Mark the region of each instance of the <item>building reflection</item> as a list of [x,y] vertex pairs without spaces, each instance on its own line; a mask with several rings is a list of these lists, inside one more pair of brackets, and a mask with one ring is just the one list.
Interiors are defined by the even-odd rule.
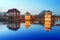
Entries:
[[20,28],[20,24],[16,23],[9,23],[7,24],[7,28],[9,28],[11,30],[18,30]]

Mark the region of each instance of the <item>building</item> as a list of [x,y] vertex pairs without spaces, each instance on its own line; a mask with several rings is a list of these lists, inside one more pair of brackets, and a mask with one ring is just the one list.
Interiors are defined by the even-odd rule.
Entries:
[[14,22],[15,24],[15,22],[19,23],[16,21],[20,20],[20,11],[14,8],[13,9],[9,9],[7,12],[8,20],[10,22]]
[[51,23],[52,13],[51,11],[46,11],[44,17],[44,29],[50,31],[51,27]]
[[26,28],[29,28],[30,26],[30,21],[31,17],[30,19],[30,13],[28,12],[26,12],[25,17],[25,24]]
[[[19,28],[20,28],[20,11],[16,9],[12,8],[14,9],[10,9],[7,11],[8,21],[8,26],[6,26],[10,29],[14,29],[15,30]],[[19,25],[18,26],[18,24],[19,24]]]

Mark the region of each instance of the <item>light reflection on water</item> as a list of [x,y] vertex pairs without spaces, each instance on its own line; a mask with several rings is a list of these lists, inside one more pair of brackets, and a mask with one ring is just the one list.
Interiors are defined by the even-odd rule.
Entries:
[[60,35],[60,26],[56,26],[52,27],[51,31],[49,32],[45,31],[43,26],[38,24],[32,24],[31,23],[30,28],[27,29],[25,26],[25,24],[23,23],[20,24],[20,28],[16,31],[11,30],[7,28],[7,24],[5,24],[5,25],[0,23],[0,39],[49,39],[47,38],[52,39],[53,36],[53,39],[59,39]]

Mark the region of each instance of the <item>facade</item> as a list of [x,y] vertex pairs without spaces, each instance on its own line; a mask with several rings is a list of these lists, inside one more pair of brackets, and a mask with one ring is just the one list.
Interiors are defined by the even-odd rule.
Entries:
[[8,18],[9,23],[10,22],[14,22],[14,23],[18,21],[19,19],[20,21],[20,11],[16,9],[9,9],[7,12]]

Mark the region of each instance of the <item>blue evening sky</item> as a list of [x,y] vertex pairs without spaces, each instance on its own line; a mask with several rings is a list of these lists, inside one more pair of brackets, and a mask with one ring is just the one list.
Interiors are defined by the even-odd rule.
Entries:
[[60,13],[60,0],[0,0],[0,11],[7,11],[7,10],[12,8],[16,8],[21,11],[21,14],[25,14],[26,11],[27,13],[27,11],[31,13],[32,14],[38,14],[43,10],[50,10],[55,14],[59,13],[58,14]]

